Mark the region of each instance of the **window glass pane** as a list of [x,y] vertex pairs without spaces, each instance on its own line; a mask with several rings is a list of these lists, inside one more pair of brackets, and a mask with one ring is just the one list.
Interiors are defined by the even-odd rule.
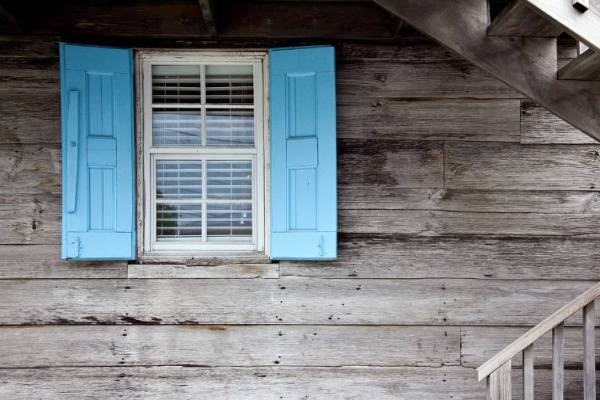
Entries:
[[156,195],[157,199],[202,199],[202,161],[163,160],[156,161]]
[[201,139],[202,119],[200,110],[159,109],[154,109],[152,121],[152,140],[154,146],[180,146],[201,145]]
[[254,95],[253,80],[253,67],[250,65],[207,65],[205,73],[206,81],[206,103],[211,104],[252,104]]
[[206,144],[212,146],[254,146],[254,113],[252,109],[206,109],[206,119],[207,135]]
[[209,199],[246,200],[252,199],[252,165],[250,161],[207,161],[207,194]]
[[201,103],[201,90],[200,65],[156,65],[152,67],[152,82],[153,104],[184,104]]
[[235,237],[239,238],[252,236],[252,207],[251,203],[244,203],[226,204],[222,203],[214,204],[207,204],[207,235],[209,239],[223,238],[228,237]]
[[157,206],[157,214],[156,218],[157,230],[157,239],[163,239],[189,237],[202,238],[202,204],[179,204],[159,203]]

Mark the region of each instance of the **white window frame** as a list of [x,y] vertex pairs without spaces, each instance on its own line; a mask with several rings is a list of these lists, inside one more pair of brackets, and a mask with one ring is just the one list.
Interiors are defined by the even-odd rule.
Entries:
[[[138,146],[138,198],[143,199],[138,204],[138,232],[143,233],[139,235],[138,246],[142,257],[192,257],[196,258],[238,256],[264,254],[268,243],[265,227],[268,216],[266,183],[267,175],[267,146],[266,83],[267,51],[208,51],[204,50],[190,51],[161,51],[153,50],[137,52],[138,90]],[[198,64],[242,65],[252,65],[254,78],[254,100],[252,108],[254,112],[254,120],[255,144],[253,148],[235,147],[231,148],[191,147],[152,147],[152,65],[196,65]],[[173,241],[158,241],[155,236],[156,232],[155,209],[156,211],[154,173],[156,161],[163,159],[203,160],[202,176],[206,176],[206,159],[215,160],[248,160],[252,162],[252,199],[253,231],[252,242],[236,243],[235,238],[218,242],[206,240],[206,207],[202,207],[203,240],[184,239]],[[246,105],[198,105],[194,103],[193,108],[202,110],[204,116],[206,108],[250,108]],[[203,89],[204,76],[201,76]]]

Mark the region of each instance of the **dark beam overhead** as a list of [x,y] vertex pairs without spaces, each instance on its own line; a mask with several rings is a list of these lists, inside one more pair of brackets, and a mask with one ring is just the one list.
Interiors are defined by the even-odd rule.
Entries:
[[17,19],[13,13],[8,10],[2,5],[0,3],[0,32],[5,33],[19,32],[21,30]]
[[218,32],[217,30],[215,16],[216,16],[215,11],[215,6],[214,1],[208,0],[199,0],[199,4],[202,12],[204,23],[208,32],[209,36],[213,37],[217,36]]

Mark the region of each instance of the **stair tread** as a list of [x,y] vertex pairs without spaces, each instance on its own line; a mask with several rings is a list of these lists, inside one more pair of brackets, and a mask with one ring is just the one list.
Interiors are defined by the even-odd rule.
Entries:
[[494,19],[488,29],[488,34],[492,36],[520,36],[543,37],[557,37],[563,32],[563,28],[550,20],[541,16],[520,0],[515,0],[506,6]]
[[591,81],[600,81],[600,54],[597,53],[590,49],[571,61],[560,69],[558,72],[558,78],[561,79],[582,80]]

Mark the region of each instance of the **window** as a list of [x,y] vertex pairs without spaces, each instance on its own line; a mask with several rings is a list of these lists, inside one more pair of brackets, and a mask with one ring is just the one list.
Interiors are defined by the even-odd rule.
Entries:
[[142,79],[143,194],[144,198],[143,226],[144,254],[202,255],[217,252],[262,252],[264,248],[264,221],[265,217],[264,170],[263,62],[265,54],[230,52],[200,52],[193,53],[140,53]]

